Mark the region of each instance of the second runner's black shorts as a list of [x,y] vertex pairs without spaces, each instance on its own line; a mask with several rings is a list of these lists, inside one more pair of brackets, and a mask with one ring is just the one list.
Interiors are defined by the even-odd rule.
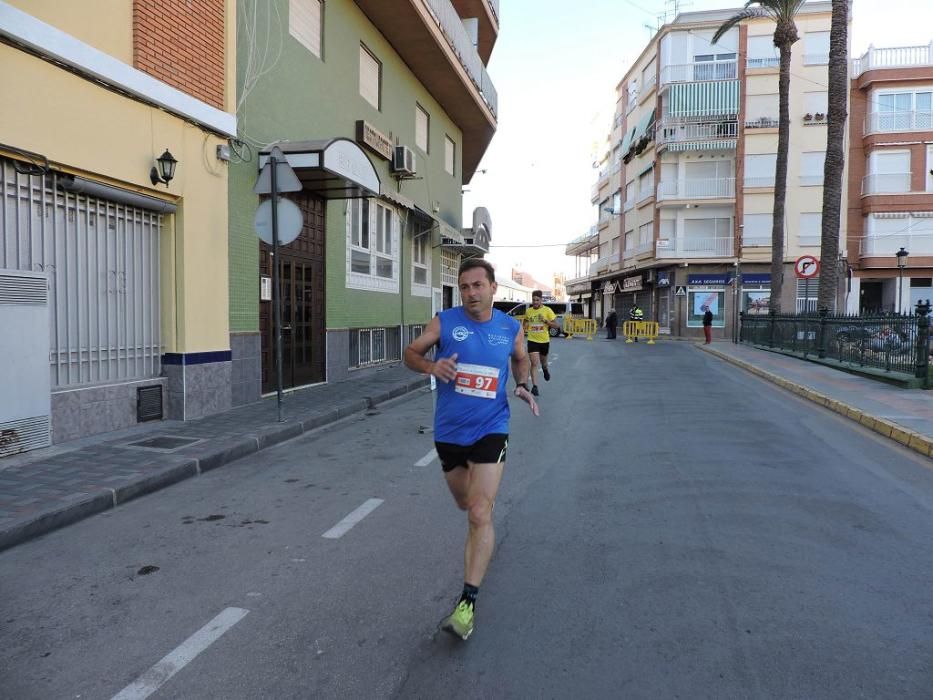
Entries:
[[539,353],[546,356],[549,350],[549,342],[537,342],[528,340],[527,343],[527,353]]
[[469,462],[480,464],[505,462],[508,442],[508,434],[488,434],[471,445],[464,446],[451,443],[435,442],[435,447],[441,463],[442,468],[445,473],[459,467],[467,467]]

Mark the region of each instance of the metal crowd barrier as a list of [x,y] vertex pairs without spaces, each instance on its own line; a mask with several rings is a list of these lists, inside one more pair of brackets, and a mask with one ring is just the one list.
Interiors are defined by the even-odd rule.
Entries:
[[569,339],[577,335],[585,335],[587,340],[592,340],[596,333],[596,320],[583,318],[579,319],[564,319],[564,331]]
[[658,336],[659,332],[659,326],[658,322],[652,321],[625,321],[623,325],[623,333],[626,337],[626,343],[633,343],[635,338],[646,338],[648,344],[655,344],[655,340]]

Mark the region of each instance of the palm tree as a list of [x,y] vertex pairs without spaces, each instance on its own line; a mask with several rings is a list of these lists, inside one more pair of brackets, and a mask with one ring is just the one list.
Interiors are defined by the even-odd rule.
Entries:
[[746,19],[770,18],[776,25],[772,41],[780,53],[778,146],[776,161],[773,210],[771,280],[771,310],[780,313],[783,282],[783,265],[785,206],[790,124],[789,113],[789,98],[791,55],[792,46],[799,38],[795,18],[805,0],[749,0],[743,9],[720,26],[713,38],[714,44],[728,31]]
[[823,263],[820,273],[817,308],[835,310],[839,270],[838,264],[843,172],[845,165],[844,140],[847,117],[848,77],[847,52],[847,36],[849,0],[833,0],[829,53],[828,80],[828,118],[826,156],[824,172],[821,243],[821,259]]

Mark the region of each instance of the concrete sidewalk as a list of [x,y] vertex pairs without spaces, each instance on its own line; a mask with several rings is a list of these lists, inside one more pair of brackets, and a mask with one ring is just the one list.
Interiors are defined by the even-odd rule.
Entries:
[[278,423],[275,397],[198,420],[156,422],[0,459],[0,551],[153,491],[223,465],[428,385],[428,377],[417,375],[399,364],[353,379],[292,392],[284,395],[283,423]]
[[710,345],[697,345],[701,349],[824,406],[908,447],[927,457],[933,457],[933,391],[900,388],[880,381],[854,375],[813,362],[746,345],[721,342]]

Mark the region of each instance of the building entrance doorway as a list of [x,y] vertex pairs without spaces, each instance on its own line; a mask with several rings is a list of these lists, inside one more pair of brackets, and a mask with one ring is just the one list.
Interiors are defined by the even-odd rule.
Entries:
[[[325,308],[324,303],[325,201],[310,194],[301,192],[290,197],[302,211],[304,223],[300,236],[291,244],[280,247],[280,288],[281,292],[283,355],[283,387],[288,388],[326,381],[325,360]],[[262,366],[262,392],[267,393],[276,390],[275,342],[273,323],[273,305],[271,301],[262,301],[260,309],[260,322]],[[271,246],[260,243],[260,272],[263,277],[272,277]]]
[[876,281],[869,282],[863,281],[860,286],[860,297],[859,310],[861,314],[880,313],[883,309],[883,283]]

